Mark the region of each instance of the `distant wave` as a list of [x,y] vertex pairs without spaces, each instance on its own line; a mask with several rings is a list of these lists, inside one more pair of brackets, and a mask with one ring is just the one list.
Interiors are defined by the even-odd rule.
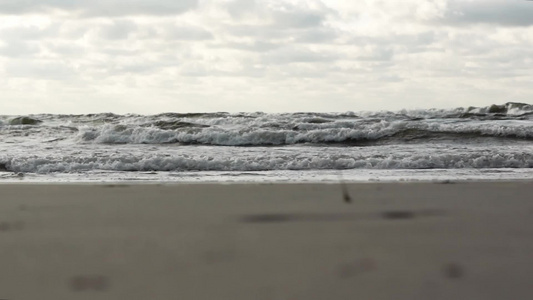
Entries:
[[459,108],[450,110],[407,110],[395,112],[299,113],[272,114],[260,113],[240,113],[236,114],[222,113],[166,113],[150,116],[105,114],[66,115],[0,116],[0,135],[9,137],[19,135],[21,130],[28,136],[42,137],[49,136],[48,140],[67,139],[82,143],[113,144],[165,144],[169,143],[238,146],[288,145],[305,143],[322,144],[368,145],[385,143],[420,142],[430,142],[434,140],[447,139],[459,142],[463,140],[490,138],[531,140],[533,136],[533,105],[509,102],[505,104],[482,107]]
[[166,113],[148,116],[138,115],[118,115],[109,113],[81,115],[42,115],[20,116],[0,116],[0,135],[5,138],[19,137],[23,131],[25,136],[44,141],[70,140],[76,143],[113,144],[193,144],[223,146],[262,146],[302,144],[375,145],[406,143],[426,143],[445,140],[458,143],[481,141],[488,138],[512,141],[516,139],[528,141],[533,140],[533,105],[511,102],[501,105],[452,109],[406,110],[393,112],[301,113],[268,114],[264,113]]
[[210,113],[178,113],[170,112],[147,116],[143,115],[131,114],[122,115],[110,113],[87,114],[81,115],[67,115],[41,114],[25,116],[0,116],[0,125],[39,125],[42,121],[63,120],[69,122],[90,124],[107,123],[116,123],[126,120],[199,120],[222,119],[250,119],[279,118],[298,119],[305,123],[317,123],[328,122],[339,119],[377,118],[382,119],[416,119],[461,118],[496,120],[501,119],[519,119],[530,116],[533,112],[533,104],[509,102],[501,105],[495,104],[484,107],[477,107],[471,106],[452,109],[423,109],[392,111],[372,111],[336,113],[321,113],[307,112],[272,114],[259,112],[249,113],[228,113],[224,112]]

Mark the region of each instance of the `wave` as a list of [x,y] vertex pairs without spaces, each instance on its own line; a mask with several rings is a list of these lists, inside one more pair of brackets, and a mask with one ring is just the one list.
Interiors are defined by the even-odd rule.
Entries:
[[271,114],[261,112],[245,113],[229,113],[225,112],[207,113],[178,113],[172,112],[164,113],[148,116],[133,114],[122,115],[111,113],[83,114],[79,115],[51,114],[44,114],[13,116],[0,116],[0,122],[9,125],[34,125],[54,120],[64,120],[76,123],[116,123],[126,119],[145,119],[152,120],[183,119],[198,120],[221,119],[256,119],[277,117],[292,119],[300,119],[304,122],[313,123],[327,123],[333,120],[342,119],[374,118],[385,119],[410,119],[414,120],[427,119],[450,118],[469,118],[476,119],[480,118],[493,119],[497,120],[502,118],[517,119],[533,114],[533,104],[514,102],[508,102],[504,104],[495,104],[483,107],[477,107],[473,106],[450,109],[423,109],[392,111],[379,111],[333,113],[299,112],[293,113]]
[[212,145],[223,146],[257,146],[306,144],[330,144],[365,145],[412,142],[428,142],[445,139],[457,142],[476,139],[491,138],[533,140],[533,124],[509,123],[463,123],[459,122],[447,123],[437,123],[398,121],[389,122],[381,121],[364,120],[356,122],[331,122],[290,124],[286,122],[264,123],[259,126],[252,124],[246,126],[234,127],[214,126],[202,124],[193,124],[181,121],[172,123],[167,122],[146,126],[106,125],[98,127],[89,127],[81,128],[76,138],[81,142],[89,142],[105,144],[167,144],[171,143]]
[[280,152],[276,154],[260,155],[177,155],[173,156],[156,154],[141,155],[123,154],[102,155],[96,156],[92,155],[54,156],[38,157],[32,156],[0,159],[0,166],[4,171],[17,172],[43,173],[62,172],[84,172],[94,170],[119,171],[256,171],[279,170],[312,170],[331,169],[335,170],[352,169],[453,169],[476,168],[533,168],[533,153],[494,149],[495,150],[453,152],[445,151],[434,151],[430,153],[407,153],[398,150],[390,153],[324,153],[320,151],[308,154],[304,152],[290,153]]
[[494,104],[490,106],[478,108],[479,107],[469,107],[467,110],[468,113],[484,114],[507,115],[518,115],[531,114],[533,111],[533,105],[528,104],[524,103],[513,102],[509,102],[502,105],[498,105]]
[[307,144],[374,145],[405,143],[426,143],[445,140],[457,143],[481,141],[488,138],[511,141],[519,139],[529,141],[533,139],[533,105],[510,102],[505,104],[482,107],[457,108],[450,110],[406,110],[395,112],[384,111],[380,112],[312,113],[303,112],[278,114],[257,113],[164,113],[150,116],[136,115],[118,115],[109,113],[81,115],[35,115],[14,117],[0,116],[0,136],[19,142],[21,135],[39,141],[67,140],[83,144],[193,144],[223,146],[261,146]]

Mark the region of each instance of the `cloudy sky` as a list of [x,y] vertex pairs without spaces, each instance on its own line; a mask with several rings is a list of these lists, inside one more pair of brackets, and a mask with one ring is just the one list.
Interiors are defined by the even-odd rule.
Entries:
[[347,111],[413,108],[479,106],[512,101],[533,103],[533,1],[517,0],[366,0],[356,1],[334,0],[5,0],[0,0],[0,114],[113,112],[150,114],[162,112],[247,111],[283,112],[288,111]]

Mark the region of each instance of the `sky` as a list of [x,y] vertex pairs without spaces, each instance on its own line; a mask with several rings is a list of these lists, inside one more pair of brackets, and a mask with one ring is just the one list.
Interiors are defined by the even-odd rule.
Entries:
[[533,1],[517,0],[359,0],[128,0],[0,0],[0,114],[61,113],[71,114],[104,112],[154,114],[164,112],[248,112],[252,111],[279,112],[307,111],[332,112],[426,108],[448,108],[520,102],[533,103]]

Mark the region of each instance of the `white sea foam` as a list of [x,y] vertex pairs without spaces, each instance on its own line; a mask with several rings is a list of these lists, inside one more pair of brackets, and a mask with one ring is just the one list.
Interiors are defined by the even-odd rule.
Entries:
[[0,158],[0,163],[4,164],[8,170],[15,172],[45,173],[54,172],[77,172],[93,170],[126,171],[252,171],[275,170],[362,169],[424,169],[489,168],[533,168],[533,147],[520,149],[495,147],[489,148],[453,148],[443,145],[426,148],[424,152],[411,145],[393,146],[377,151],[374,147],[354,148],[333,147],[327,148],[316,147],[266,148],[254,148],[250,150],[235,148],[199,147],[195,146],[177,147],[171,151],[137,149],[133,152],[117,152],[105,153],[88,151],[84,152],[76,151],[77,155],[71,154],[64,155],[28,156],[21,155],[13,158]]

